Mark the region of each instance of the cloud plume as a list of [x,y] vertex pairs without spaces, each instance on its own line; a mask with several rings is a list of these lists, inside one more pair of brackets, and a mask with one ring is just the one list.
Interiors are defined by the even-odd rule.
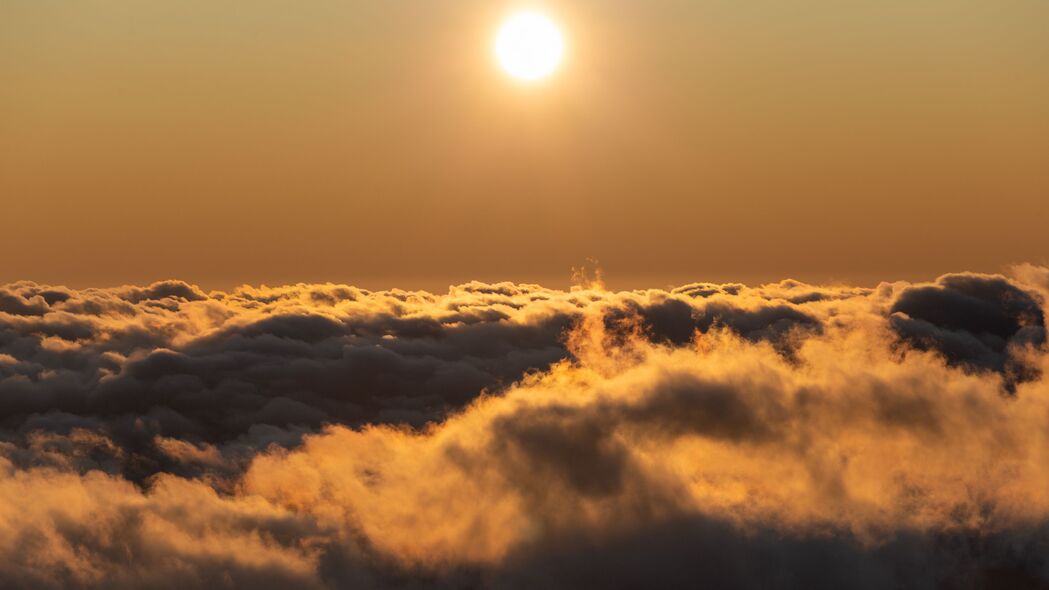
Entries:
[[670,290],[605,291],[599,283],[567,292],[534,285],[469,283],[442,293],[365,290],[331,284],[210,292],[174,280],[141,287],[77,290],[24,282],[0,287],[0,572],[5,586],[32,588],[235,587],[423,587],[1009,588],[1049,586],[1049,455],[1049,389],[1045,318],[1049,271],[1027,264],[1006,275],[951,274],[927,283],[884,283],[874,288],[809,285],[790,280],[758,287],[697,283]]

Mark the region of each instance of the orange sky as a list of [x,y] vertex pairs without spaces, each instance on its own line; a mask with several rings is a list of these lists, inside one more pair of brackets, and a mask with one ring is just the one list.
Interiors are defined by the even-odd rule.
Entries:
[[797,0],[607,0],[549,1],[542,6],[563,25],[571,48],[567,62],[554,78],[531,88],[511,83],[492,65],[490,39],[510,3],[396,0],[180,2],[9,0],[0,5],[0,192],[4,223],[0,238],[0,281],[30,279],[84,287],[176,277],[218,288],[245,282],[342,281],[368,286],[438,287],[468,279],[567,282],[571,267],[597,257],[614,287],[706,280],[764,281],[790,276],[811,281],[928,277],[951,270],[997,270],[1007,263],[1047,261],[1049,201],[1049,4],[1041,0]]

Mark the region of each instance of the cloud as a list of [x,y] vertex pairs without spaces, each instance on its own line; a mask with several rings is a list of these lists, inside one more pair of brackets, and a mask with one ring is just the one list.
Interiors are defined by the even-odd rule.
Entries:
[[1014,285],[1003,277],[996,278],[967,274],[944,275],[933,285],[907,287],[896,299],[891,309],[893,326],[902,339],[917,348],[938,350],[951,363],[969,367],[995,370],[1008,375],[1007,387],[1013,388],[1015,381],[1034,378],[1036,369],[1016,358],[1015,350],[1026,345],[1042,346],[1046,340],[1045,316],[1035,295]]
[[507,587],[654,586],[773,587],[1039,587],[1049,583],[1044,555],[1049,534],[1048,469],[1043,456],[1049,438],[1044,269],[1027,265],[1005,276],[955,273],[924,284],[885,283],[873,289],[783,282],[757,287],[698,283],[671,290],[607,292],[599,284],[566,292],[533,285],[469,283],[439,294],[395,290],[375,292],[339,285],[299,285],[208,293],[175,280],[142,287],[78,290],[21,282],[2,288],[12,302],[0,315],[0,524],[0,580],[15,587]]

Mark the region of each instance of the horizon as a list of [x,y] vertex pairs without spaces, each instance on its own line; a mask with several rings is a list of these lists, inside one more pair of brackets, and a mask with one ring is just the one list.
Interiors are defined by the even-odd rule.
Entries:
[[[264,287],[275,288],[302,285],[332,285],[347,286],[376,291],[402,290],[411,291],[425,291],[439,295],[451,288],[475,282],[491,285],[505,283],[520,285],[535,285],[547,288],[566,291],[579,287],[580,281],[574,274],[578,267],[574,267],[561,275],[551,275],[546,277],[513,279],[509,277],[446,279],[419,277],[409,280],[398,280],[390,277],[352,280],[325,279],[239,281],[221,283],[189,280],[177,277],[164,277],[117,283],[95,283],[48,281],[36,280],[30,276],[6,284],[27,281],[42,285],[78,289],[110,289],[132,286],[145,286],[172,281],[188,284],[206,291],[230,292],[242,287],[259,288]],[[999,268],[983,269],[950,269],[934,274],[918,273],[878,276],[878,273],[867,273],[856,281],[840,277],[816,275],[806,279],[798,276],[781,276],[753,277],[749,280],[736,278],[730,273],[720,277],[689,276],[683,275],[676,279],[667,280],[644,276],[620,277],[606,271],[601,266],[586,269],[602,271],[600,282],[605,290],[614,292],[643,290],[652,288],[671,289],[697,283],[706,283],[723,285],[734,284],[757,287],[791,281],[814,286],[852,286],[872,289],[883,283],[930,283],[945,275],[970,273],[984,275],[1009,277],[1016,268],[1027,266],[1049,266],[1046,262],[1034,263],[1025,261],[1007,264]]]

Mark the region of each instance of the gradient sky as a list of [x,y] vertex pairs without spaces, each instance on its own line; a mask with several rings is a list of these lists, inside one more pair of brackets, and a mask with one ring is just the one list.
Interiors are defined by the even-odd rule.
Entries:
[[515,3],[434,0],[248,1],[6,0],[0,4],[0,281],[25,279],[85,287],[177,277],[215,288],[246,282],[340,281],[363,285],[437,288],[468,279],[567,282],[571,267],[599,258],[613,287],[707,280],[766,281],[789,276],[809,281],[928,277],[953,270],[995,271],[1012,262],[1045,262],[1049,256],[1049,4],[1043,0],[576,0],[541,4],[563,26],[571,48],[565,65],[552,80],[528,88],[507,79],[494,65],[490,47],[495,28]]

